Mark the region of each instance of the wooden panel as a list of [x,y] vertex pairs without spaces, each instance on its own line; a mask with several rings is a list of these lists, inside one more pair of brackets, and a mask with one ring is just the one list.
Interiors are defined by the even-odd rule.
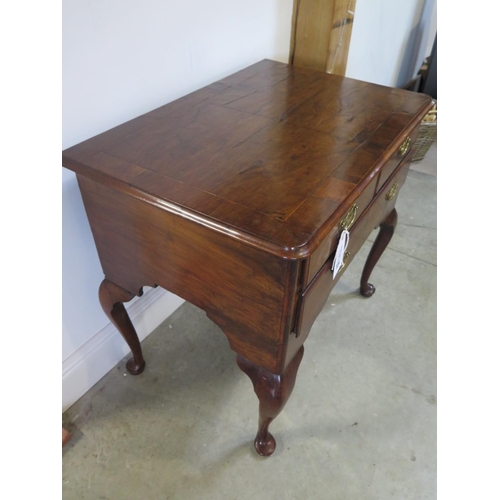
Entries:
[[290,63],[294,65],[313,69],[343,76],[345,72],[352,29],[356,0],[295,0],[294,11],[292,22],[292,32],[290,48]]
[[295,33],[294,51],[290,56],[290,62],[294,65],[322,71],[326,71],[326,63],[328,58],[329,48],[329,43],[332,26],[335,0],[295,0],[298,2]]
[[356,0],[336,0],[335,3],[329,45],[328,58],[326,64],[326,72],[334,74],[344,76],[346,69],[353,24],[354,20],[354,15]]

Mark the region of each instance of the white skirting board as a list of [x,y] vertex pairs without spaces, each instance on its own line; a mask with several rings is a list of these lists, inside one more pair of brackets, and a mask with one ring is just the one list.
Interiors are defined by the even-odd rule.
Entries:
[[[130,350],[115,327],[110,323],[62,363],[62,411],[64,412],[82,396],[120,361]],[[181,298],[158,287],[148,291],[131,305],[127,310],[141,341],[145,338],[184,302]]]

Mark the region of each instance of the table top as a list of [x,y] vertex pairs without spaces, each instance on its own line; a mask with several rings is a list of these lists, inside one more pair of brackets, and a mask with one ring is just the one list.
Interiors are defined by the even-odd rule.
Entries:
[[63,152],[63,165],[77,173],[106,184],[249,244],[287,258],[301,258],[310,254],[334,226],[351,203],[378,172],[410,130],[419,123],[429,108],[430,98],[424,95],[314,71],[268,60],[264,60],[230,76],[68,149]]

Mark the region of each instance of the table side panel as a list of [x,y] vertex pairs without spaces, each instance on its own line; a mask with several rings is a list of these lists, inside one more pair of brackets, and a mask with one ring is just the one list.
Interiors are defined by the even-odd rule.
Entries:
[[[295,294],[295,283],[289,283],[289,275],[293,270],[296,281],[298,262],[285,260],[236,241],[226,236],[119,191],[79,175],[78,180],[100,259],[106,278],[135,294],[144,286],[159,285],[201,308],[227,335],[231,348],[251,361],[274,372],[283,364],[283,346],[288,338],[291,324],[286,325],[282,318],[288,294]],[[287,305],[289,316],[294,316],[293,306]]]

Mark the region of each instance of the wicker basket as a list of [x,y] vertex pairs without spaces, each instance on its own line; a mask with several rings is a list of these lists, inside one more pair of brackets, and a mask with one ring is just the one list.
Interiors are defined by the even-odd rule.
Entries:
[[434,142],[437,140],[437,105],[434,105],[433,109],[424,117],[414,146],[414,154],[412,160],[413,162],[422,160],[425,156]]

